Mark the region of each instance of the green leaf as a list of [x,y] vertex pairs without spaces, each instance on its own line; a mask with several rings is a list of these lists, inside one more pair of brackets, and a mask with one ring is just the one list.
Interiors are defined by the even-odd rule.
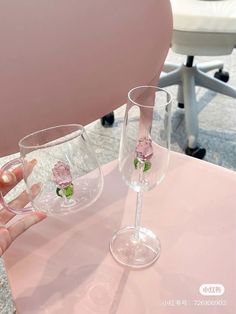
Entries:
[[138,165],[139,162],[137,158],[136,159],[135,157],[134,162],[135,169],[137,169]]
[[73,191],[73,186],[71,183],[71,185],[64,188],[63,190],[64,194],[66,197],[67,198],[71,198],[73,195],[74,189]]
[[151,162],[149,161],[145,161],[144,170],[144,172],[148,171],[151,167]]
[[[151,167],[151,162],[149,161],[145,161],[144,164],[144,171],[143,169],[144,172],[148,171]],[[134,160],[134,166],[136,170],[138,168],[138,164],[140,163],[138,159],[136,157]]]
[[61,197],[62,197],[62,192],[60,188],[57,188],[56,190],[56,194]]

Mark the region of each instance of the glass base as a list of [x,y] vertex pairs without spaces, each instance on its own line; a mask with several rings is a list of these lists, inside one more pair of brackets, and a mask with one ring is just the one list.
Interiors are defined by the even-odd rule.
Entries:
[[[55,215],[57,216],[70,214],[76,212],[80,210],[81,205],[78,199],[74,198],[68,199],[58,198],[54,198],[54,202],[50,202],[45,211],[48,215]],[[43,207],[44,206],[40,207],[43,208]]]
[[111,240],[110,245],[110,251],[115,260],[119,263],[126,266],[133,268],[142,268],[150,266],[152,264],[159,258],[161,249],[160,241],[157,237],[152,231],[142,227],[136,230],[134,226],[129,226],[122,229],[115,233]]

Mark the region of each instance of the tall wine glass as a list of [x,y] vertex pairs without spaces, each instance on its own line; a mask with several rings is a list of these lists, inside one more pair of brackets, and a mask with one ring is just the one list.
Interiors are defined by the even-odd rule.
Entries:
[[[78,211],[91,205],[99,196],[103,187],[103,176],[90,142],[83,126],[75,124],[57,126],[35,132],[21,139],[19,143],[20,151],[20,158],[14,159],[3,166],[2,170],[7,170],[16,166],[22,165],[26,188],[30,198],[30,207],[18,208],[8,204],[0,192],[0,202],[4,207],[17,214],[37,210],[42,211],[50,215],[63,215]],[[29,166],[33,160],[35,166]]]
[[140,225],[141,219],[143,192],[151,190],[162,181],[165,176],[169,162],[170,140],[171,107],[172,101],[171,95],[165,90],[152,86],[138,86],[129,91],[124,120],[120,144],[119,163],[120,171],[124,180],[137,194],[136,208],[134,225],[125,227],[116,232],[112,238],[110,244],[110,250],[115,260],[124,265],[136,268],[147,267],[157,260],[160,255],[161,246],[158,237],[150,230]]

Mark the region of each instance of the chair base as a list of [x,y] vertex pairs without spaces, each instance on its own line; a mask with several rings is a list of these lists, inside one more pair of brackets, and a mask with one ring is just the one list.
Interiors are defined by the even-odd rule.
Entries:
[[188,147],[185,151],[198,149],[198,114],[197,110],[196,99],[195,86],[200,86],[231,97],[236,98],[236,89],[229,85],[224,82],[218,78],[207,75],[206,72],[216,69],[222,71],[223,67],[223,63],[220,61],[212,61],[203,63],[193,66],[188,64],[186,65],[179,65],[171,63],[166,63],[160,78],[159,85],[161,87],[165,87],[173,85],[179,85],[177,99],[180,107],[184,107],[185,111],[185,124],[187,136]]
[[204,158],[206,153],[206,149],[198,146],[197,147],[193,149],[188,147],[185,150],[186,155],[190,156],[195,158],[202,159]]
[[114,114],[114,112],[112,112],[106,115],[101,118],[101,123],[103,127],[112,127],[114,123],[115,119]]

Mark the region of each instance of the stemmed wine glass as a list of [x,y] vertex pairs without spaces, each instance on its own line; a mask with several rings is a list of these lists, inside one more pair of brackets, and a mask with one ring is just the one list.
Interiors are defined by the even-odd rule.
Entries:
[[166,90],[153,86],[138,86],[129,91],[121,137],[119,159],[119,167],[123,178],[127,185],[137,192],[135,222],[133,226],[126,226],[115,233],[112,238],[110,244],[110,250],[115,260],[124,265],[135,268],[147,267],[157,260],[160,255],[161,246],[158,237],[150,230],[140,225],[141,216],[143,192],[151,190],[162,181],[166,173],[169,161],[170,141],[171,108],[172,100],[171,95]]
[[[19,143],[20,151],[20,158],[14,159],[9,162],[2,167],[3,170],[7,170],[22,164],[25,184],[30,200],[30,206],[23,208],[15,208],[4,200],[3,196],[0,192],[0,202],[4,207],[17,214],[37,210],[45,212],[49,215],[63,215],[78,211],[91,205],[99,196],[103,187],[103,175],[88,137],[83,126],[76,124],[67,124],[53,127],[35,132],[21,139]],[[33,160],[35,166],[31,166]]]

